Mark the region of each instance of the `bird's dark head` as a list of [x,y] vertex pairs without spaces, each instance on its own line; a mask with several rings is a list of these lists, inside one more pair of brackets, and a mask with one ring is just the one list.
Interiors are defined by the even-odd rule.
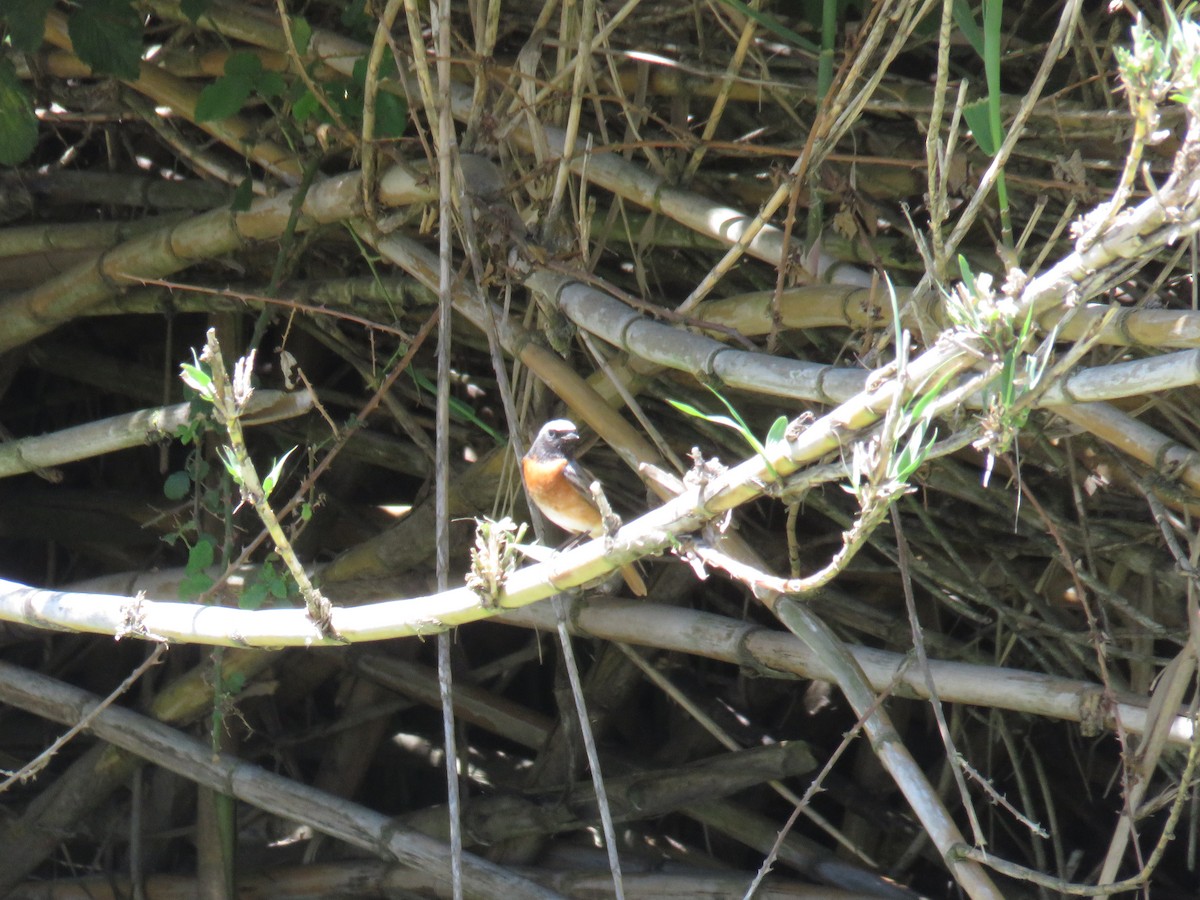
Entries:
[[531,448],[530,453],[539,455],[556,454],[561,453],[568,456],[572,455],[574,447],[581,439],[574,423],[565,419],[555,419],[546,423],[539,432]]

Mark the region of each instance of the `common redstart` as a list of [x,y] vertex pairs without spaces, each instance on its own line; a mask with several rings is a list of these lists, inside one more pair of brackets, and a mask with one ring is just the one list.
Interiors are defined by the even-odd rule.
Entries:
[[[546,517],[561,528],[573,534],[587,534],[593,538],[606,533],[602,514],[592,496],[591,486],[595,479],[574,459],[575,447],[581,439],[575,426],[570,420],[554,419],[543,426],[528,452],[522,459],[522,473],[529,496]],[[647,595],[647,586],[635,566],[625,565],[619,569],[629,589],[639,598]]]

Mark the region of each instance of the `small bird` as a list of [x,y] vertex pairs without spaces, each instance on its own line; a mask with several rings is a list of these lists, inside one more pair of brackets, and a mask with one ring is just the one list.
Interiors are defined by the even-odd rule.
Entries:
[[[591,485],[595,480],[574,458],[574,449],[580,440],[576,426],[567,419],[554,419],[543,426],[528,452],[522,459],[522,474],[529,496],[546,517],[561,528],[571,533],[598,537],[605,534],[605,524],[600,510],[592,496]],[[627,565],[619,569],[628,587],[639,598],[647,595],[647,586],[635,566]]]

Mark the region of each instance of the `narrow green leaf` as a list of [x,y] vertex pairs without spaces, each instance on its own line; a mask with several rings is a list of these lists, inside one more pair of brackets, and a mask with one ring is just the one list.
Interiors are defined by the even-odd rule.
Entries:
[[984,100],[977,100],[963,105],[963,117],[967,124],[972,136],[982,151],[990,156],[994,155],[1000,145],[997,136],[993,131],[991,116],[988,101]]
[[716,414],[710,414],[686,403],[673,400],[667,401],[682,412],[695,418],[724,426],[740,432],[742,428],[739,424],[729,417]]
[[910,417],[915,420],[927,419],[926,410],[929,405],[940,396],[944,387],[952,377],[952,373],[946,373],[926,392],[915,403],[909,413]]
[[994,156],[1003,141],[1003,130],[1000,107],[1002,92],[1000,80],[1002,13],[1004,0],[983,0],[984,36],[984,63],[988,97],[988,106],[990,139],[993,149],[985,151]]
[[750,429],[737,411],[729,401],[718,391],[709,385],[704,385],[725,407],[729,414],[736,422],[738,427],[746,433],[750,433]]
[[298,448],[294,446],[284,454],[278,458],[263,481],[263,486],[264,498],[268,498],[274,490],[287,459]]
[[214,395],[211,375],[202,368],[196,365],[181,363],[181,379],[186,385],[194,390],[203,398],[211,401]]
[[685,414],[697,418],[705,418],[707,414],[704,413],[697,408],[685,402],[668,399],[668,403]]
[[37,143],[38,122],[29,95],[17,76],[15,69],[10,60],[5,57],[0,59],[0,165],[15,166],[25,161],[33,152]]
[[962,254],[958,254],[958,260],[961,277],[969,292],[973,294],[976,292],[976,284],[974,276],[967,259]]
[[779,416],[772,424],[770,428],[764,445],[768,448],[775,447],[783,443],[787,432],[788,420],[786,416]]
[[96,74],[110,74],[122,79],[135,80],[139,77],[139,67],[142,51],[142,21],[129,0],[87,0],[72,13],[68,22],[68,33],[77,56],[91,67]]
[[702,417],[711,423],[721,425],[735,431],[743,432],[742,426],[736,421],[730,417],[718,414],[707,414]]
[[982,60],[984,56],[984,41],[983,34],[968,3],[968,0],[953,0],[953,20],[967,41]]
[[739,0],[718,0],[723,4],[735,10],[754,21],[768,31],[787,42],[814,53],[819,53],[820,49],[817,45],[790,29],[768,14],[752,8]]
[[218,451],[225,468],[235,483],[241,486],[243,482],[240,468],[232,448],[225,446],[219,446]]

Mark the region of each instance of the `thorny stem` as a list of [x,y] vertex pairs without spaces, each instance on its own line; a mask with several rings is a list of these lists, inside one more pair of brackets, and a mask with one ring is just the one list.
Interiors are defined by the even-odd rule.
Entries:
[[240,420],[240,413],[251,393],[250,380],[253,367],[253,353],[238,361],[233,384],[229,380],[215,329],[209,328],[202,359],[210,364],[213,382],[213,408],[228,435],[235,477],[240,487],[242,498],[253,506],[304,598],[309,617],[325,636],[336,639],[338,635],[331,625],[331,604],[312,583],[300,562],[285,532],[268,501],[260,479],[248,452]]

